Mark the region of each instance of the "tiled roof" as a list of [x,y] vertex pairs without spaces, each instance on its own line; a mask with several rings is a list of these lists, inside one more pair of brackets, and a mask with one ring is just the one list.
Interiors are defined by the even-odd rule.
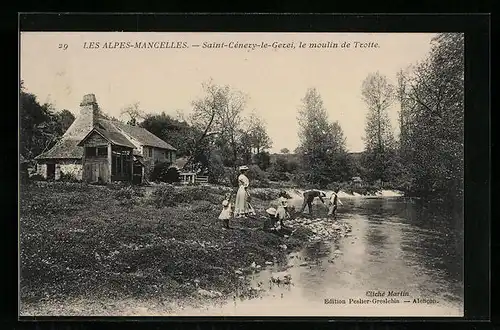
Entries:
[[50,150],[35,157],[36,160],[45,159],[81,159],[83,156],[83,148],[77,146],[81,139],[87,135],[92,130],[92,117],[85,113],[80,113],[61,138]]
[[153,147],[169,150],[176,151],[176,149],[172,146],[155,135],[143,128],[139,126],[134,126],[126,124],[121,122],[115,121],[100,120],[99,122],[107,121],[116,127],[122,130],[129,135],[138,141],[143,145]]
[[[132,143],[121,131],[135,139],[142,145],[176,151],[174,147],[154,135],[142,127],[129,125],[116,121],[112,121],[103,119],[99,119],[95,127],[107,138],[113,143],[119,145],[135,148],[135,147]],[[79,146],[78,145],[81,139],[72,136],[68,137],[64,137],[52,148],[48,151],[36,157],[35,159],[81,159],[83,156],[83,147]]]
[[183,167],[187,164],[188,158],[186,157],[180,157],[182,158],[177,158],[173,163],[172,165],[177,168],[180,169],[185,168]]
[[99,120],[95,127],[96,130],[100,133],[112,143],[116,145],[119,145],[128,147],[135,148],[135,145],[123,134],[113,125],[111,121],[103,120]]
[[120,146],[128,147],[132,149],[136,147],[120,132],[115,130],[113,126],[108,127],[104,128],[104,127],[99,125],[94,127],[92,131],[83,139],[79,142],[78,146],[83,147],[84,143],[87,139],[93,132],[97,132],[112,144]]
[[62,139],[53,147],[48,151],[36,157],[37,160],[42,159],[81,159],[83,156],[83,147],[78,147],[79,139]]

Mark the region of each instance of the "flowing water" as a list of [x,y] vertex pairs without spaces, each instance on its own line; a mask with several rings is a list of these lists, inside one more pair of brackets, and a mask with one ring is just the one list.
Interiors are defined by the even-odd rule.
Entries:
[[[301,251],[290,255],[288,267],[284,268],[272,265],[252,276],[253,284],[264,289],[260,297],[245,300],[235,299],[219,305],[209,305],[205,308],[197,309],[187,308],[177,311],[175,315],[308,316],[463,316],[463,223],[461,215],[454,215],[438,206],[426,206],[418,200],[399,197],[385,197],[373,198],[355,197],[342,199],[343,205],[339,207],[338,220],[346,222],[352,226],[352,232],[338,242],[320,242],[312,243]],[[291,275],[291,284],[287,285],[270,283],[270,278],[283,271]],[[315,208],[318,216],[327,212],[318,204]],[[292,204],[300,204],[300,198],[292,198]],[[390,290],[399,295],[388,296]]]

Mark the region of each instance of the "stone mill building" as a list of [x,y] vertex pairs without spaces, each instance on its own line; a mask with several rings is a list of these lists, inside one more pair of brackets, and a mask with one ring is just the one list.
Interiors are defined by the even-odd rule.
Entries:
[[58,180],[64,175],[70,175],[78,180],[89,182],[132,181],[141,182],[145,174],[158,162],[168,162],[173,163],[176,159],[176,149],[168,143],[141,127],[103,118],[99,113],[97,101],[94,94],[89,94],[84,96],[80,106],[80,111],[75,120],[62,137],[51,149],[35,158],[37,162],[37,172],[45,178]]

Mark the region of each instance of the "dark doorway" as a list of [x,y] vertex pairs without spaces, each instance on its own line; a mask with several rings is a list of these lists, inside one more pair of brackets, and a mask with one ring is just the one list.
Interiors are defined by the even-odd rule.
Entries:
[[47,179],[50,180],[54,180],[55,178],[55,164],[47,164]]
[[141,184],[142,182],[142,178],[143,166],[141,162],[136,160],[135,162],[134,160],[133,171],[133,183],[136,184]]

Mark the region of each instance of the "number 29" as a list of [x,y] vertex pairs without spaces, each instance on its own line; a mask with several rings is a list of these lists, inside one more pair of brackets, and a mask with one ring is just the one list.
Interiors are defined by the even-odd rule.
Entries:
[[68,48],[68,44],[59,44],[58,48],[61,49],[66,50]]

